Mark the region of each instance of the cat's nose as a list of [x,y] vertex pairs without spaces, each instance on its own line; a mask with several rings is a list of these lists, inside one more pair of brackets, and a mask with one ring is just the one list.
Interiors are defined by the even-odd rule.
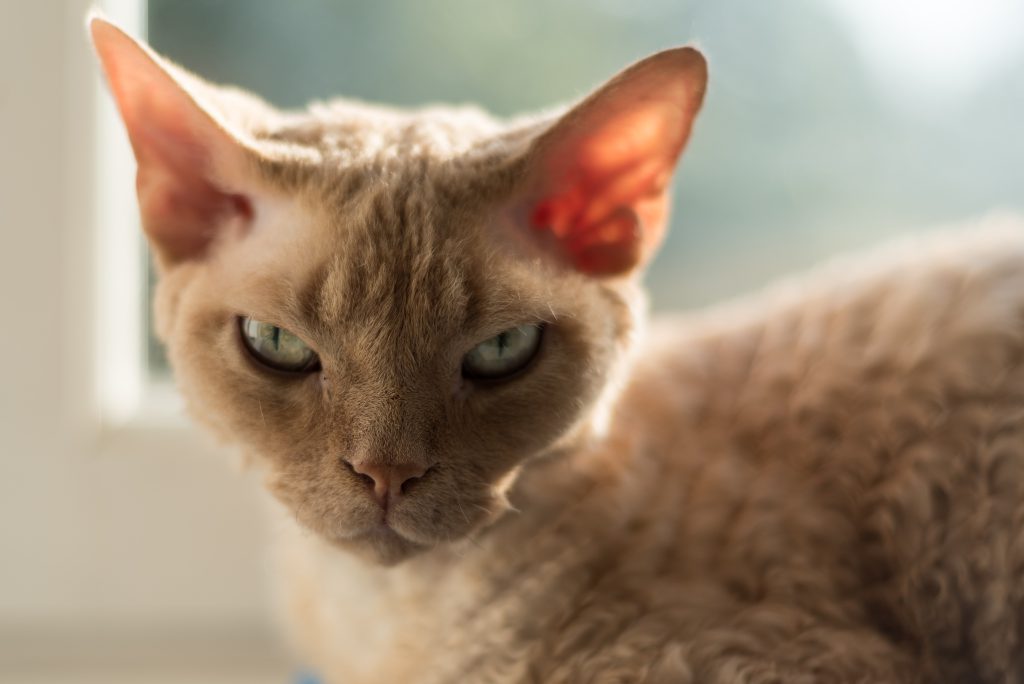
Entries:
[[382,464],[361,460],[347,461],[354,472],[368,479],[367,485],[372,483],[373,496],[381,506],[386,506],[389,500],[395,500],[404,493],[403,488],[412,481],[421,478],[429,471],[431,466],[413,463],[393,464]]

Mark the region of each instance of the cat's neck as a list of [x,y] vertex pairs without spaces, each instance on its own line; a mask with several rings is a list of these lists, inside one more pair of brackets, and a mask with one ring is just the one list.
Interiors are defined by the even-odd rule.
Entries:
[[[474,633],[500,633],[507,622],[543,633],[547,627],[537,622],[564,611],[578,598],[573,587],[587,587],[594,572],[632,554],[624,545],[633,537],[632,530],[650,527],[652,516],[663,519],[669,507],[652,500],[650,492],[675,500],[684,495],[674,486],[655,487],[652,482],[665,480],[665,461],[654,457],[662,446],[654,441],[666,432],[655,427],[673,411],[661,392],[650,390],[657,375],[634,371],[629,384],[623,388],[603,434],[590,433],[552,453],[524,464],[507,496],[513,508],[469,538],[429,550],[392,567],[382,567],[334,547],[313,534],[303,532],[289,519],[290,541],[305,547],[300,553],[285,552],[291,577],[290,590],[310,625],[295,625],[301,633],[322,620],[335,621],[339,605],[353,625],[377,625],[379,632],[356,631],[350,636],[365,652],[367,672],[376,673],[390,661],[393,648],[414,633],[422,662],[432,661],[432,653],[462,652],[461,664],[474,659],[464,642],[456,650],[444,641],[451,625],[473,625]],[[408,673],[398,671],[393,679],[401,682]],[[551,587],[570,588],[552,594]],[[553,604],[564,601],[563,611]]]

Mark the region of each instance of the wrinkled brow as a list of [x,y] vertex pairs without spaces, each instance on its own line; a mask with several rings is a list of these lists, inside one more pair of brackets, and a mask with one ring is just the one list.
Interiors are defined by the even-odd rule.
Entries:
[[467,327],[479,307],[476,302],[482,283],[477,269],[473,267],[466,239],[458,236],[416,192],[378,192],[371,202],[364,203],[358,217],[347,216],[343,226],[340,222],[329,231],[332,244],[300,289],[299,295],[304,317],[310,325],[328,332],[332,327],[348,324],[371,324],[390,327],[393,332],[419,336],[447,335]]

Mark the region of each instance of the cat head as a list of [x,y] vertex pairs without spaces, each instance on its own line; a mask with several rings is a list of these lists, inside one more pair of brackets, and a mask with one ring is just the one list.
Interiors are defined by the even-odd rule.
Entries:
[[471,108],[403,111],[345,101],[314,105],[304,112],[280,112],[244,92],[210,85],[169,62],[99,17],[90,19],[91,34],[138,161],[137,190],[142,220],[160,275],[155,302],[158,335],[165,341],[178,383],[195,418],[246,449],[266,469],[269,488],[304,525],[332,542],[386,564],[465,537],[501,516],[521,465],[593,435],[612,400],[645,309],[638,278],[666,228],[670,177],[701,103],[706,81],[705,60],[691,47],[664,51],[631,66],[577,105],[562,112],[503,123]]

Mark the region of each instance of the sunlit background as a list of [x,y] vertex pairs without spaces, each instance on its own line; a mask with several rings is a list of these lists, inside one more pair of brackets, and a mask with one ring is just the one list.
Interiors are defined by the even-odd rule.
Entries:
[[[284,107],[336,95],[407,105],[474,101],[504,116],[573,100],[634,60],[665,47],[694,41],[709,55],[710,93],[678,175],[673,229],[648,278],[657,310],[702,306],[742,293],[837,253],[997,210],[1024,209],[1024,4],[1018,0],[552,0],[542,2],[273,0],[117,0],[107,3],[114,18],[139,25],[159,51],[213,80],[243,85]],[[133,288],[127,298],[104,295],[144,281],[146,254],[127,264],[106,259],[97,196],[106,188],[124,208],[133,203],[131,177],[105,176],[106,142],[96,136],[112,110],[94,115],[95,73],[81,27],[87,0],[0,1],[0,120],[8,153],[0,158],[0,294],[9,330],[8,391],[2,393],[0,464],[0,682],[285,682],[297,671],[273,625],[258,483],[233,473],[218,449],[195,437],[174,401],[152,401],[167,392],[166,371],[158,345],[147,338],[144,286]],[[138,349],[140,389],[120,405],[114,422],[97,387],[118,376],[100,361],[115,345]],[[114,325],[94,313],[114,306]]]

